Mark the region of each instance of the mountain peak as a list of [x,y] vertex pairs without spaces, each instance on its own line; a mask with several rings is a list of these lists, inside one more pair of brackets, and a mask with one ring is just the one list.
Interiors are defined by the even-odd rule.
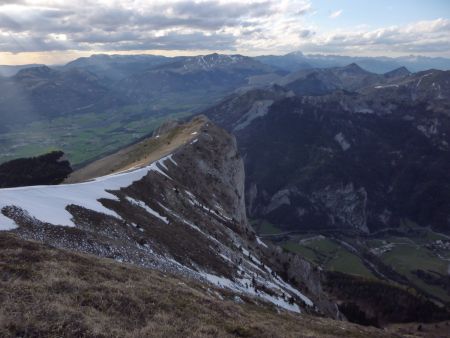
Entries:
[[50,77],[56,74],[58,72],[55,70],[50,68],[50,67],[44,65],[42,66],[32,67],[23,69],[18,72],[15,76],[16,78],[35,77]]
[[402,66],[391,71],[385,73],[384,76],[388,78],[396,77],[400,77],[410,75],[411,73],[406,67]]
[[304,57],[304,56],[303,52],[299,51],[295,51],[287,54],[288,55],[298,57]]
[[198,63],[202,65],[207,68],[210,68],[219,65],[226,65],[243,61],[247,58],[246,57],[238,54],[234,55],[220,54],[216,53],[212,53],[212,54],[203,55],[194,57],[193,59]]
[[348,65],[343,67],[343,70],[346,70],[356,72],[365,72],[363,73],[367,72],[356,63],[352,62],[354,63],[352,63]]

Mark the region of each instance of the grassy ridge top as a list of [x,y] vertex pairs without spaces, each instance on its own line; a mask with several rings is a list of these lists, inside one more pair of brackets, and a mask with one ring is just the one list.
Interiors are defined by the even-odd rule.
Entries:
[[196,137],[195,136],[206,121],[203,117],[198,117],[187,123],[180,124],[161,134],[154,137],[150,137],[122,149],[112,154],[95,161],[76,171],[67,179],[67,183],[75,183],[110,174],[138,167],[142,167],[171,153],[176,149]]

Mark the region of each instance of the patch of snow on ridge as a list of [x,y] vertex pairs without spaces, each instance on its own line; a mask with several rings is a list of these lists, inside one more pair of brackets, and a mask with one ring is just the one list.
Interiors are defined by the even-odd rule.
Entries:
[[161,220],[165,223],[167,224],[169,223],[168,219],[160,214],[156,211],[151,208],[144,203],[143,201],[137,200],[127,196],[126,198],[131,204],[139,206],[141,208],[142,208],[152,215]]
[[258,244],[266,248],[268,248],[268,246],[258,237],[256,237],[256,240]]
[[399,85],[397,84],[391,84],[387,85],[380,85],[374,87],[377,89],[386,88],[399,87]]
[[172,155],[169,155],[167,159],[173,163],[174,165],[178,166],[178,163],[174,160]]
[[0,189],[0,231],[16,229],[18,225],[11,219],[3,215],[1,211],[4,207],[11,206],[15,206],[24,210],[31,216],[42,222],[58,225],[73,227],[75,226],[72,220],[72,216],[65,208],[70,205],[76,205],[101,213],[120,218],[115,212],[103,206],[98,200],[103,198],[108,199],[118,199],[106,190],[117,190],[130,185],[146,176],[149,171],[155,171],[169,178],[156,164],[165,160],[169,157],[167,156],[152,163],[146,167],[135,170],[105,176],[97,178],[91,181],[81,183],[44,186],[35,186]]
[[343,151],[344,151],[348,150],[351,146],[349,142],[346,139],[343,133],[341,132],[337,134],[336,134],[334,138],[334,139],[341,147]]
[[300,313],[301,311],[299,306],[294,303],[290,303],[286,300],[281,297],[273,296],[266,293],[262,291],[256,291],[251,285],[251,278],[238,278],[234,281],[227,278],[215,275],[205,272],[200,272],[200,275],[207,280],[212,284],[223,288],[227,288],[236,292],[248,294],[259,297],[277,306],[282,308],[293,312]]

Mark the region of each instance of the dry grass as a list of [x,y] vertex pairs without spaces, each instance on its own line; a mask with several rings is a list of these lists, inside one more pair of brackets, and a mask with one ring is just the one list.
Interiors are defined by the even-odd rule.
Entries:
[[[234,302],[232,293],[206,286],[200,283],[153,271],[117,263],[113,261],[51,248],[34,242],[21,240],[10,234],[0,233],[0,337],[193,337],[388,337],[385,332],[374,329],[363,328],[352,324],[303,315],[280,313],[270,305],[256,305],[254,300],[245,298],[245,305]],[[219,291],[223,299],[218,298]]]
[[148,138],[137,143],[122,149],[115,153],[93,162],[86,166],[72,173],[65,183],[75,183],[85,181],[97,177],[122,171],[137,167],[142,167],[169,154],[182,145],[196,137],[191,133],[200,131],[201,126],[205,123],[205,119],[199,117],[194,119],[190,122],[179,126],[157,138]]

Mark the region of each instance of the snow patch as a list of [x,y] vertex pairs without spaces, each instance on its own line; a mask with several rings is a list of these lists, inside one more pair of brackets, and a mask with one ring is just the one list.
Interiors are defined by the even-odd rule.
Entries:
[[379,85],[374,87],[377,89],[388,88],[393,87],[397,88],[400,86],[396,84],[391,84],[389,85]]
[[116,196],[109,192],[128,186],[146,176],[150,170],[170,178],[156,165],[169,157],[167,156],[145,167],[135,170],[112,174],[97,178],[91,181],[81,183],[44,186],[35,186],[0,189],[0,231],[5,230],[11,230],[17,228],[17,224],[11,219],[5,216],[1,213],[1,209],[8,206],[15,206],[26,211],[31,216],[42,222],[70,227],[74,227],[72,216],[65,208],[70,205],[76,205],[91,210],[121,219],[119,215],[113,211],[103,206],[98,200],[101,199],[117,199]]
[[165,223],[168,224],[169,222],[167,218],[163,216],[153,209],[146,205],[143,201],[137,200],[127,196],[126,198],[131,204],[136,205],[145,210],[150,214],[161,220]]
[[336,134],[334,138],[334,139],[341,147],[343,151],[344,151],[348,150],[351,146],[351,145],[346,139],[342,132]]
[[258,244],[266,248],[268,248],[268,246],[258,237],[256,237],[256,240]]

